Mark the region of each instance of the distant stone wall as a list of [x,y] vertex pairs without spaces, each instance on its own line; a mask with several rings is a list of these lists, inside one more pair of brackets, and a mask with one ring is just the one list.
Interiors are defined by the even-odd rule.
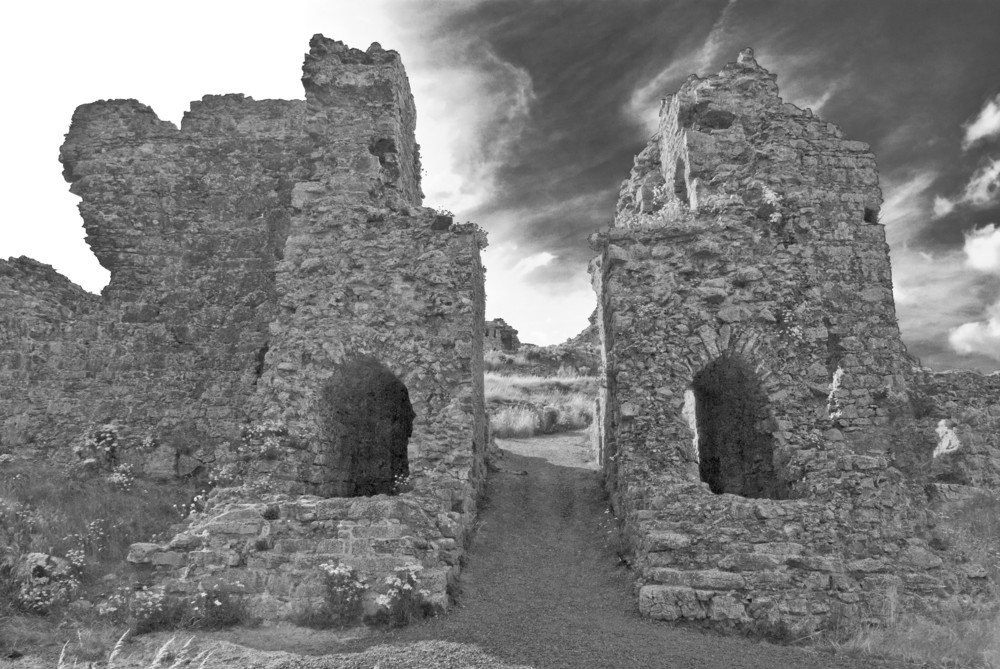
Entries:
[[[211,477],[240,491],[214,496],[204,514],[191,520],[201,544],[180,539],[135,550],[130,559],[144,574],[183,594],[208,579],[232,580],[248,569],[279,569],[285,582],[315,582],[317,564],[305,554],[341,559],[375,580],[403,564],[419,568],[430,599],[445,604],[484,482],[488,432],[483,395],[484,288],[480,256],[486,234],[422,206],[413,101],[399,55],[373,44],[365,53],[317,35],[302,67],[306,101],[256,100],[239,95],[207,96],[186,114],[179,130],[135,100],[102,101],[78,107],[61,153],[65,176],[79,197],[88,242],[112,279],[100,297],[89,295],[47,267],[25,259],[0,264],[3,351],[0,358],[0,449],[47,450],[63,460],[75,457],[67,445],[104,423],[117,425],[119,458],[146,475]],[[257,572],[245,595],[264,616],[291,614],[313,595]],[[252,516],[260,504],[279,504],[281,523],[267,525],[285,542],[254,542],[253,557],[241,552],[247,528],[228,521]],[[317,524],[301,509],[325,497],[374,494],[321,504],[328,511]],[[297,531],[312,532],[322,545],[290,541]],[[390,523],[391,531],[348,528]],[[337,384],[352,387],[353,397],[338,391]],[[360,368],[365,378],[345,377]],[[367,408],[360,420],[355,401]]]
[[520,342],[517,336],[518,331],[509,325],[502,319],[494,319],[486,322],[485,327],[485,346],[487,350],[492,350],[508,352],[516,352],[520,347]]
[[969,570],[931,544],[933,521],[922,486],[892,467],[892,439],[878,439],[904,423],[919,432],[909,413],[914,361],[906,354],[896,323],[888,251],[878,214],[881,200],[874,157],[866,144],[844,139],[837,127],[780,100],[774,78],[745,51],[716,76],[693,77],[661,106],[660,130],[641,153],[621,192],[612,229],[591,239],[599,255],[592,264],[604,353],[606,393],[600,451],[613,504],[637,553],[641,611],[656,618],[710,621],[722,625],[780,624],[808,633],[840,615],[878,617],[865,608],[875,595],[897,597],[904,606],[945,612],[996,592],[981,570]]

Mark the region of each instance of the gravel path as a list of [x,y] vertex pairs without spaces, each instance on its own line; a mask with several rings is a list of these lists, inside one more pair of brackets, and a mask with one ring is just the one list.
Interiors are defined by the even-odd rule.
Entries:
[[594,463],[588,463],[587,442],[582,432],[523,440],[497,440],[505,452],[500,471],[491,475],[487,504],[463,574],[460,604],[447,615],[360,643],[356,649],[373,642],[399,644],[433,640],[473,644],[504,662],[542,668],[683,668],[688,669],[859,668],[902,666],[870,660],[851,660],[808,649],[774,646],[744,639],[678,629],[639,617],[629,575],[606,545],[609,520]]

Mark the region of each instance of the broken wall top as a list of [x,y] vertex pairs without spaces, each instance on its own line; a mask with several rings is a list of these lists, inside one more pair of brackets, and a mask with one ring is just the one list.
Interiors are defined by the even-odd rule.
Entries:
[[765,221],[777,211],[776,195],[785,206],[800,208],[829,224],[844,220],[874,224],[882,201],[874,156],[865,142],[845,140],[839,128],[779,98],[776,77],[755,62],[752,50],[746,49],[717,75],[705,77],[693,76],[661,105],[659,133],[637,157],[630,178],[623,184],[614,227],[657,226],[685,226],[697,212],[722,214],[749,207]]
[[374,44],[365,53],[316,34],[302,69],[306,101],[256,100],[242,95],[210,95],[191,105],[179,128],[158,118],[150,108],[134,100],[100,101],[78,107],[59,157],[72,192],[83,198],[80,207],[89,243],[101,264],[111,272],[110,293],[135,291],[189,280],[192,273],[215,275],[219,258],[236,265],[267,263],[280,256],[290,205],[300,206],[336,180],[346,203],[395,208],[421,204],[419,154],[414,138],[415,108],[399,55]]

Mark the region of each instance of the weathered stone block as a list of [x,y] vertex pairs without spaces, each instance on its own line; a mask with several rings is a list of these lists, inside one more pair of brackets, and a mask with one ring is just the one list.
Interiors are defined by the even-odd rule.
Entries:
[[641,613],[654,619],[672,621],[682,619],[699,620],[707,617],[706,607],[698,598],[694,588],[662,585],[646,585],[641,588],[639,594],[639,608]]

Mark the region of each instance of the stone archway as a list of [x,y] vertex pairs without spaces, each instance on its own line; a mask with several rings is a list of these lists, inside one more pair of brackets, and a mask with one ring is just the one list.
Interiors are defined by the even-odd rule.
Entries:
[[776,475],[773,462],[774,442],[767,395],[759,378],[753,368],[737,355],[724,355],[709,363],[694,376],[691,388],[694,394],[696,435],[700,477],[715,494],[728,493],[755,498],[787,499],[787,487]]
[[380,362],[368,356],[360,356],[344,362],[325,382],[320,393],[319,408],[322,445],[327,465],[320,488],[321,494],[328,496],[365,496],[393,493],[397,478],[409,475],[407,449],[415,416],[405,384]]

